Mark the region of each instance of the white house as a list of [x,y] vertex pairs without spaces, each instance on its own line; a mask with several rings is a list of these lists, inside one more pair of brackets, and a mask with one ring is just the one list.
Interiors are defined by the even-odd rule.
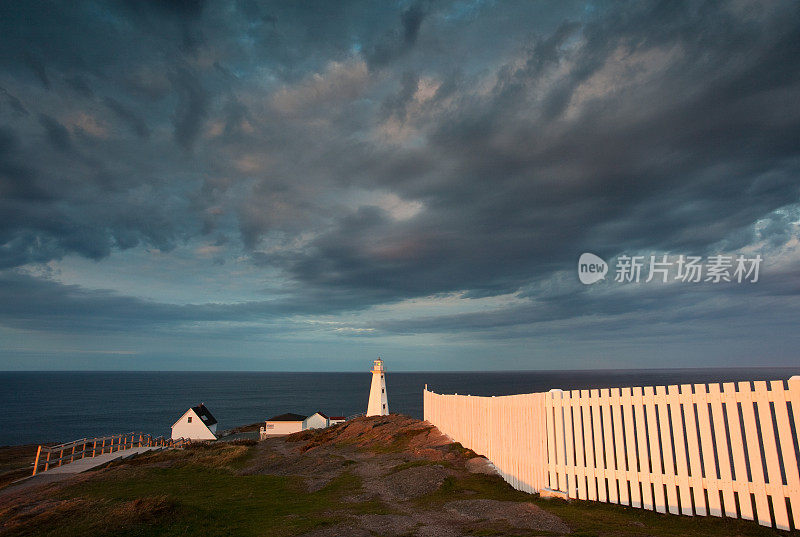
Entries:
[[262,439],[269,436],[274,436],[291,434],[300,431],[304,429],[304,420],[306,420],[306,416],[292,413],[287,413],[281,415],[275,416],[267,420],[264,427],[260,430]]
[[171,439],[177,439],[182,438],[194,440],[216,440],[217,421],[204,405],[202,402],[200,405],[188,409],[171,427]]
[[329,426],[329,418],[324,414],[320,412],[316,412],[316,413],[309,416],[303,421],[303,430],[312,429],[325,428]]
[[346,422],[346,416],[331,416],[328,421],[330,427],[337,424]]

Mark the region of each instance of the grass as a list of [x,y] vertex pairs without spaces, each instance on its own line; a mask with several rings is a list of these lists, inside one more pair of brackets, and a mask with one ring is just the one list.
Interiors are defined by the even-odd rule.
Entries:
[[37,450],[37,445],[23,445],[19,446],[6,446],[0,447],[0,488],[7,486],[15,481],[31,475],[32,466]]
[[[573,528],[573,537],[596,537],[606,535],[621,537],[646,534],[656,537],[681,537],[685,536],[710,537],[730,536],[753,537],[784,535],[788,533],[761,526],[753,522],[727,518],[707,517],[691,517],[657,513],[647,510],[604,503],[573,500],[544,499],[514,489],[499,477],[485,474],[472,474],[460,477],[448,477],[437,491],[415,500],[417,506],[441,506],[450,501],[469,499],[488,499],[504,501],[530,502],[556,515]],[[492,529],[481,529],[491,533]],[[498,528],[501,532],[506,529]]]
[[404,462],[393,467],[384,475],[387,476],[410,468],[428,466],[434,466],[434,465],[447,467],[451,467],[453,466],[451,462],[443,460],[436,460],[421,459]]
[[[64,488],[46,503],[46,508],[23,513],[4,513],[17,518],[14,525],[0,535],[78,536],[83,535],[179,536],[190,535],[198,537],[223,534],[231,536],[292,535],[339,522],[346,514],[388,513],[387,507],[377,500],[352,503],[343,502],[343,498],[362,492],[361,478],[346,472],[317,492],[307,493],[301,480],[293,477],[262,475],[238,475],[234,469],[251,455],[249,446],[215,446],[155,455],[134,465],[125,465],[102,472],[86,481]],[[158,467],[167,463],[170,467]]]

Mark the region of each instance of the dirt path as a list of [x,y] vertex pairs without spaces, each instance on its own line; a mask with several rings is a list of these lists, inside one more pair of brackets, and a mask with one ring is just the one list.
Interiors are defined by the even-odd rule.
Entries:
[[304,478],[310,491],[319,490],[346,472],[358,477],[362,487],[345,502],[377,502],[385,512],[350,516],[346,522],[307,533],[308,537],[379,535],[396,536],[404,535],[453,537],[474,531],[545,532],[556,535],[570,533],[570,528],[561,519],[531,503],[488,498],[470,498],[476,491],[462,491],[438,498],[435,493],[450,484],[472,479],[500,480],[489,461],[453,444],[429,424],[401,416],[386,416],[356,420],[322,431],[309,431],[286,437],[268,439],[259,443],[256,454],[244,472],[250,474],[296,475]]

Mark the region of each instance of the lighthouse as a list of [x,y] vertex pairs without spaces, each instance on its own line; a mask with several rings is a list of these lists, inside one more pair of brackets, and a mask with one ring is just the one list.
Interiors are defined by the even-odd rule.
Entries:
[[368,407],[366,416],[389,415],[388,402],[386,391],[385,372],[383,362],[380,357],[374,362],[371,372],[372,377]]

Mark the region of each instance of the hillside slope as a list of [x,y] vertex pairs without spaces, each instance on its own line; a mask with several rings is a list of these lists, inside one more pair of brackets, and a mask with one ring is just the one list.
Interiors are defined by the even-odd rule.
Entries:
[[699,517],[681,517],[598,503],[546,500],[516,491],[499,478],[486,460],[450,441],[431,425],[401,415],[357,419],[326,429],[256,442],[195,444],[185,449],[149,454],[78,476],[70,481],[31,488],[23,492],[0,496],[0,536],[41,535],[102,535],[209,536],[378,536],[545,535],[650,536],[787,535],[749,522]]

